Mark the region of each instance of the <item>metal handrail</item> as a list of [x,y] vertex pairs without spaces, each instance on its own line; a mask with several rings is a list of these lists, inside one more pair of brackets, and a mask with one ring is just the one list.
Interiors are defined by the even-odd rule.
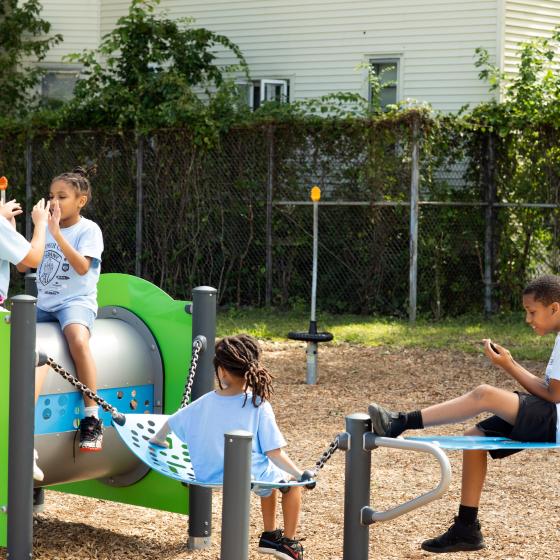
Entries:
[[418,508],[440,497],[448,489],[451,479],[451,467],[447,456],[439,447],[428,443],[395,438],[379,437],[372,432],[364,433],[364,450],[369,451],[379,447],[383,447],[408,450],[429,453],[435,456],[439,463],[440,467],[440,480],[438,485],[430,491],[404,503],[385,511],[376,511],[369,507],[362,508],[361,513],[361,522],[365,525],[369,525],[375,522],[392,520],[408,512]]

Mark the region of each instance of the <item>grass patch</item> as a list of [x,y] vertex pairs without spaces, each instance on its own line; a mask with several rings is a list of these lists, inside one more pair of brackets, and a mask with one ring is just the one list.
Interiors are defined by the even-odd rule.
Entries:
[[[520,312],[497,316],[487,320],[480,316],[467,316],[446,319],[436,322],[420,318],[413,327],[406,320],[345,314],[343,315],[320,314],[319,329],[334,333],[334,343],[345,342],[367,346],[384,346],[396,348],[406,348],[411,347],[431,349],[443,349],[474,353],[481,352],[481,339],[490,338],[508,348],[516,359],[548,360],[554,341],[553,336],[539,337],[524,323],[524,314]],[[286,340],[288,331],[308,331],[308,312],[298,311],[285,312],[263,309],[231,310],[218,313],[218,337],[245,332],[262,339],[281,341]]]

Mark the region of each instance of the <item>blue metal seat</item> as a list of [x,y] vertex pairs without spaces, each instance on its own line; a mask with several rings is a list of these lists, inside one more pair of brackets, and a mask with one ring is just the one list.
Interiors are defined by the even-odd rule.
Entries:
[[501,437],[467,436],[424,436],[420,437],[407,437],[403,439],[430,443],[443,449],[452,450],[487,450],[510,449],[551,449],[560,448],[560,443],[536,442],[521,442]]

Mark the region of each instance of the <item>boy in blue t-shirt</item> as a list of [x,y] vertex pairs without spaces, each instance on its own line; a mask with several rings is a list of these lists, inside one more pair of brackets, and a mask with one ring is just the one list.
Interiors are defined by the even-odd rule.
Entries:
[[[261,351],[258,342],[247,334],[223,338],[216,343],[214,363],[219,389],[208,393],[171,416],[168,421],[150,441],[156,445],[167,446],[166,437],[171,430],[188,445],[195,475],[200,482],[221,483],[223,479],[224,449],[224,434],[233,430],[245,430],[253,433],[252,452],[252,479],[270,482],[284,481],[292,477],[300,481],[303,474],[284,450],[286,442],[277,425],[269,400],[272,390],[272,376],[260,362]],[[303,547],[295,537],[301,509],[301,487],[292,487],[289,492],[282,495],[282,504],[285,526],[283,530],[276,526],[277,489],[253,488],[260,497],[264,526],[257,551],[287,560],[303,560]]]

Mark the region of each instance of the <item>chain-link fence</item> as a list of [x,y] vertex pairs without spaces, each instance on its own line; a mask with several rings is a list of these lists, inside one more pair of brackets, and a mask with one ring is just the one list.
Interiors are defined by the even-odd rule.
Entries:
[[[559,218],[555,184],[541,203],[507,205],[497,202],[499,157],[489,144],[464,137],[447,143],[445,151],[424,150],[423,132],[410,120],[391,128],[358,122],[333,128],[329,124],[247,127],[230,130],[213,149],[201,149],[188,130],[163,130],[141,137],[103,132],[59,133],[0,143],[0,171],[11,179],[9,196],[16,196],[30,210],[32,202],[46,195],[52,178],[78,164],[97,163],[99,171],[93,182],[93,201],[85,214],[100,224],[104,237],[103,271],[137,274],[155,283],[175,297],[187,298],[195,285],[214,285],[219,291],[220,304],[288,307],[309,302],[311,287],[312,241],[312,209],[308,191],[315,183],[323,189],[319,215],[318,307],[336,312],[376,313],[406,316],[418,312],[436,317],[516,305],[521,285],[534,273],[558,271]],[[14,274],[15,291],[22,280]],[[32,231],[28,217],[26,235]]]

